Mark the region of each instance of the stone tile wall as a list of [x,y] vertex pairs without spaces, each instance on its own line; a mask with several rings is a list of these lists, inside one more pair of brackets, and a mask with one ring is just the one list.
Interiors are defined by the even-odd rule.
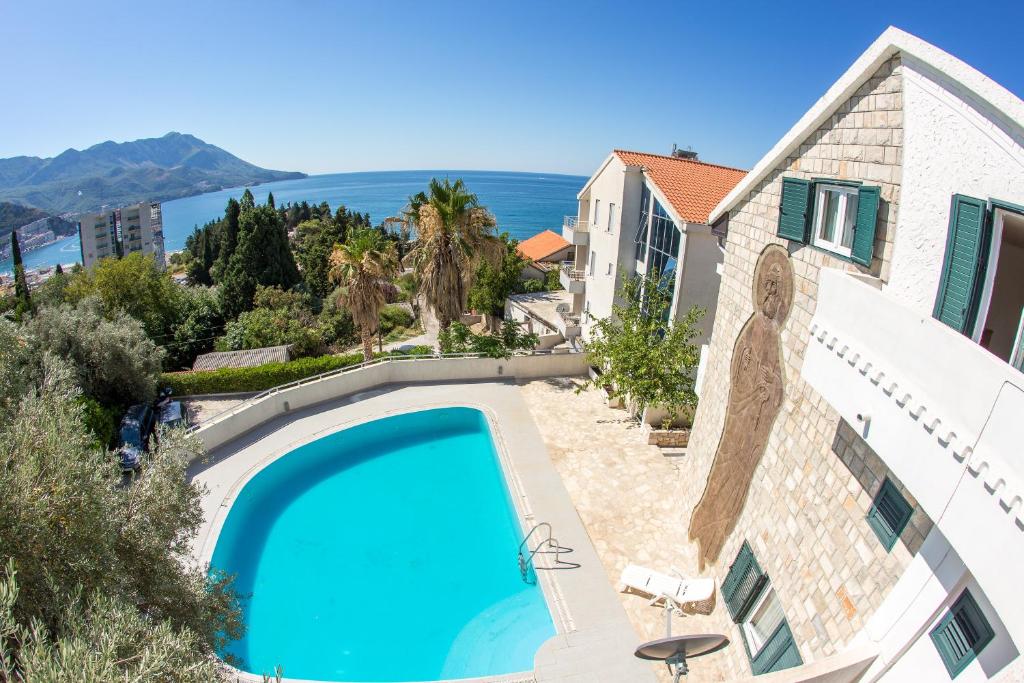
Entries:
[[[688,449],[689,476],[680,494],[689,512],[701,496],[723,428],[733,349],[739,331],[752,312],[751,285],[755,262],[766,244],[777,243],[789,248],[795,276],[794,306],[782,332],[785,385],[784,405],[769,438],[767,450],[755,474],[744,510],[716,565],[709,570],[721,582],[745,538],[774,584],[805,663],[837,653],[854,638],[903,572],[931,524],[918,513],[893,553],[886,552],[864,518],[886,470],[882,463],[824,399],[802,380],[800,370],[809,336],[808,327],[815,310],[818,273],[822,267],[843,268],[887,280],[900,190],[902,151],[902,81],[899,55],[886,63],[812,135],[762,181],[731,211],[723,276],[704,387]],[[880,185],[882,198],[876,230],[875,258],[870,268],[863,268],[814,247],[790,243],[776,236],[783,175],[805,178],[833,177]],[[734,643],[707,663],[726,672],[726,679],[751,675],[740,632],[720,602],[711,620]],[[681,523],[688,528],[688,512]]]

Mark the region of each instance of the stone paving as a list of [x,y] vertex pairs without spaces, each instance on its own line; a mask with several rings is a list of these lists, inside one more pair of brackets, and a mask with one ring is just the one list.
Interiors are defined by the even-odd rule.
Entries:
[[[687,539],[683,506],[677,492],[688,475],[686,451],[665,450],[647,444],[646,434],[621,410],[608,408],[603,393],[593,390],[575,394],[579,380],[560,378],[521,383],[520,391],[539,429],[552,460],[570,494],[601,561],[610,583],[617,587],[621,570],[630,562],[668,573],[673,565],[687,576],[696,576],[696,553]],[[638,643],[666,636],[664,609],[648,606],[647,598],[620,592],[620,600],[636,632]],[[672,616],[673,634],[723,631],[724,608],[717,603],[711,616]],[[712,681],[725,680],[713,656],[692,661],[689,681]],[[660,680],[671,681],[663,664],[654,667]]]

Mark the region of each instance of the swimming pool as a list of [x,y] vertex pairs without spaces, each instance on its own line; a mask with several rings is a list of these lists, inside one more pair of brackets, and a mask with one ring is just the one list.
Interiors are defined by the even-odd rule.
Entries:
[[239,493],[223,524],[210,566],[236,574],[236,589],[249,597],[243,604],[247,634],[227,648],[245,671],[259,674],[282,665],[285,677],[329,681],[423,681],[491,675],[531,670],[536,649],[556,632],[539,586],[522,582],[515,555],[522,536],[486,420],[482,412],[467,408],[447,408],[396,415],[336,432],[287,453],[254,476]]

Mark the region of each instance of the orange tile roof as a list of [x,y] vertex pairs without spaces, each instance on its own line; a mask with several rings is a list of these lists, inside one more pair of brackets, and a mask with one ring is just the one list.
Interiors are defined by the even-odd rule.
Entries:
[[541,261],[562,250],[572,245],[558,234],[550,230],[544,231],[518,244],[517,249],[519,254],[534,261]]
[[741,180],[746,175],[746,171],[699,161],[661,155],[619,150],[613,151],[626,165],[643,167],[648,178],[654,182],[682,220],[697,223],[707,223],[710,213],[716,206]]

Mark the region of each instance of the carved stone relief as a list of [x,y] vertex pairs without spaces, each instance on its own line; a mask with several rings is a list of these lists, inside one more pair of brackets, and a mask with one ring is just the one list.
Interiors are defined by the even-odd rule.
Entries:
[[745,503],[754,472],[765,451],[770,432],[781,407],[784,393],[784,377],[780,333],[793,302],[793,273],[787,250],[777,245],[768,245],[761,254],[755,267],[752,290],[754,312],[744,325],[735,343],[731,366],[731,383],[723,431],[703,495],[693,511],[688,536],[698,543],[700,569],[717,560],[725,542],[733,530]]

